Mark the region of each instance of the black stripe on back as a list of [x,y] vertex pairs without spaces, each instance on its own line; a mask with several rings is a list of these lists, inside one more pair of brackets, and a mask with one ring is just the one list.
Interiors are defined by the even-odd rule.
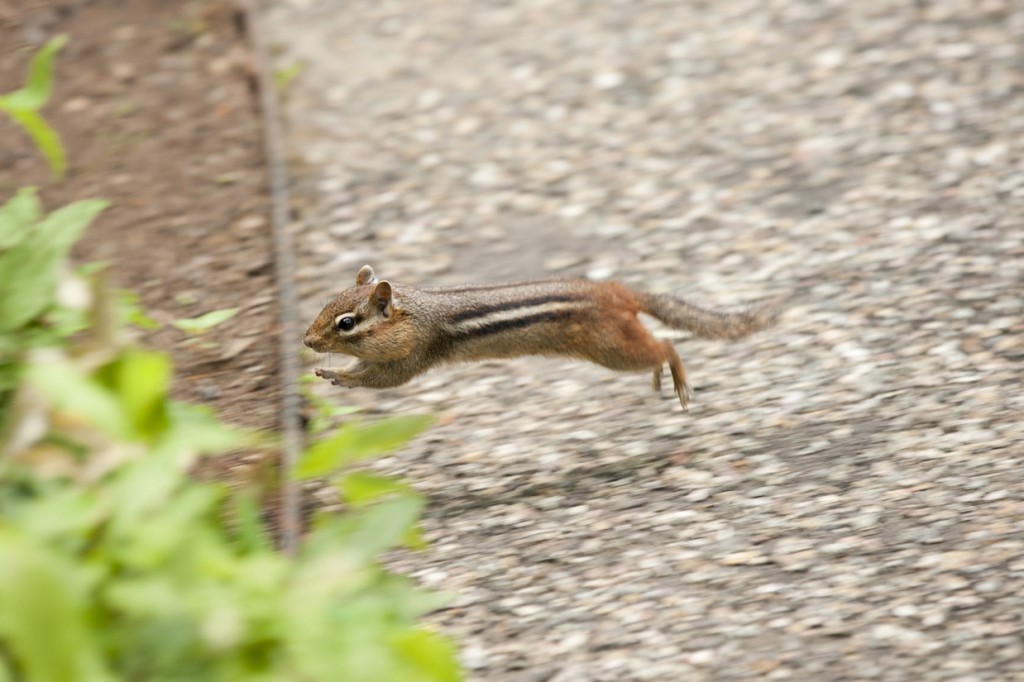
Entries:
[[489,335],[530,326],[539,323],[567,319],[577,312],[577,310],[564,310],[540,313],[516,319],[497,321],[478,327],[456,332],[452,335],[457,339],[463,339]]
[[517,300],[483,306],[455,313],[450,318],[453,324],[478,317],[482,317],[492,313],[536,306],[549,303],[564,302],[571,302],[580,300],[579,296],[574,296],[562,294],[558,294]]

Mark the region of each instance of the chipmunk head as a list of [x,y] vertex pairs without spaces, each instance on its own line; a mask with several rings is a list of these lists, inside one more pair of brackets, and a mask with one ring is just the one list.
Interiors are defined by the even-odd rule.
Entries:
[[395,334],[389,334],[389,330],[402,316],[402,310],[396,307],[391,284],[387,281],[378,281],[370,265],[365,265],[359,271],[356,278],[356,286],[341,293],[325,307],[306,331],[303,343],[317,352],[337,352],[372,360],[384,360],[402,357],[409,352],[395,346]]

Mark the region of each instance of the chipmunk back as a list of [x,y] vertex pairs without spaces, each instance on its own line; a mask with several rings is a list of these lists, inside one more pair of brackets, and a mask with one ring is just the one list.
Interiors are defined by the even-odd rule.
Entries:
[[737,339],[775,324],[778,310],[773,306],[752,307],[736,314],[705,309],[671,296],[636,291],[617,282],[597,282],[584,279],[548,279],[512,283],[420,288],[378,280],[370,266],[364,266],[357,275],[356,286],[341,293],[324,308],[307,330],[303,343],[316,351],[344,353],[360,359],[352,368],[340,371],[317,369],[316,374],[339,386],[381,388],[401,385],[437,364],[532,355],[571,357],[622,371],[652,371],[655,390],[660,390],[662,367],[668,364],[680,404],[686,409],[689,389],[681,360],[670,342],[656,339],[637,317],[640,312],[649,314],[673,328],[686,330],[703,339]]

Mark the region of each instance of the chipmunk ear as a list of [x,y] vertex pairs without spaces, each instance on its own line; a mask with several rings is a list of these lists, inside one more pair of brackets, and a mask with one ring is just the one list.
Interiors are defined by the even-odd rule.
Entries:
[[393,311],[392,296],[392,287],[388,281],[381,281],[377,283],[371,296],[372,300],[382,315],[386,318],[390,316]]
[[374,283],[376,280],[375,274],[370,265],[365,265],[357,272],[356,283],[357,286]]

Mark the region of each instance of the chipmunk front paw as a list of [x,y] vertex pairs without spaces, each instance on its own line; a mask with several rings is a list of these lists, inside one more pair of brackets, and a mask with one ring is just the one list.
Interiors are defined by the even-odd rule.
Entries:
[[323,379],[330,381],[332,385],[348,387],[352,387],[351,379],[344,374],[331,370],[319,368],[314,370],[315,375]]

